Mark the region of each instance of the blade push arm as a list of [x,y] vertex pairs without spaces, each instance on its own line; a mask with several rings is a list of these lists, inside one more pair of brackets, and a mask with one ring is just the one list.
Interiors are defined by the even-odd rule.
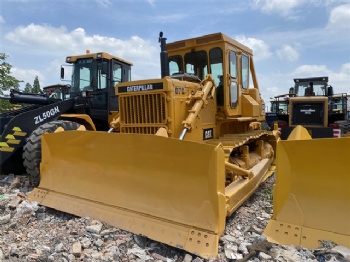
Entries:
[[190,110],[188,115],[186,119],[182,123],[184,127],[179,139],[182,141],[188,130],[191,130],[193,127],[197,117],[202,108],[205,107],[208,102],[207,100],[209,96],[211,96],[213,88],[215,89],[215,84],[214,80],[211,75],[207,75],[206,79],[202,81],[202,83],[203,87],[198,89],[195,94],[190,96],[189,100],[185,103],[190,103],[194,100],[195,100],[194,104]]

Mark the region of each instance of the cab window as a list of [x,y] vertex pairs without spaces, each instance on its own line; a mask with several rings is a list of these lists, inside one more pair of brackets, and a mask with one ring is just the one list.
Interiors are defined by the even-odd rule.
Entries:
[[237,64],[236,53],[234,51],[230,51],[230,74],[231,78],[237,78]]
[[230,93],[230,106],[233,110],[234,109],[237,107],[238,103],[238,87],[236,82],[232,81],[231,80]]
[[241,59],[242,77],[242,86],[244,89],[248,89],[249,85],[249,58],[247,56],[243,55],[242,55]]
[[223,56],[221,48],[212,48],[209,53],[210,71],[214,79],[216,86],[217,86],[216,91],[216,97],[217,105],[219,106],[223,106],[224,104],[224,85],[223,64]]
[[233,110],[234,109],[237,107],[238,103],[238,94],[237,75],[237,57],[235,52],[234,51],[230,51],[229,57],[230,73],[230,78],[231,76],[230,83],[230,106]]
[[222,50],[219,48],[214,48],[210,50],[209,55],[210,67],[211,73],[214,79],[216,85],[219,86],[220,84],[223,85],[222,81],[221,82],[220,79],[222,80],[223,75],[223,59]]
[[113,82],[116,84],[120,83],[122,78],[122,68],[120,64],[114,63],[113,66]]
[[175,55],[177,56],[173,56],[169,57],[169,70],[170,76],[177,73],[183,73],[183,66],[182,57],[179,55]]
[[186,53],[184,57],[185,63],[185,69],[186,73],[197,75],[196,76],[201,79],[204,79],[205,77],[208,73],[208,62],[207,55],[206,51],[191,51],[193,52]]

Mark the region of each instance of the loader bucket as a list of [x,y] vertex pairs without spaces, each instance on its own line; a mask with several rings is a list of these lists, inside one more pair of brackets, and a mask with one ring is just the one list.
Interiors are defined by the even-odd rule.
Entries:
[[296,132],[303,131],[298,134],[291,134],[288,140],[280,140],[277,145],[277,159],[276,182],[273,195],[273,215],[267,226],[264,233],[269,241],[280,244],[291,245],[299,245],[309,248],[317,248],[322,240],[332,241],[339,245],[350,246],[350,138],[344,138],[310,139],[305,139],[307,130],[296,126]]
[[29,196],[29,200],[36,201],[42,205],[83,217],[88,216],[105,222],[118,228],[146,236],[150,238],[188,251],[206,258],[215,258],[218,251],[218,240],[225,227],[225,205],[224,186],[225,176],[224,153],[222,147],[150,135],[68,131],[54,134],[44,134],[42,140],[41,183]]

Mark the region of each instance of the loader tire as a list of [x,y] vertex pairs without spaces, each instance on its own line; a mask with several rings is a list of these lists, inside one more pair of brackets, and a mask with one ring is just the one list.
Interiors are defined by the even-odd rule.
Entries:
[[42,134],[47,133],[53,133],[58,127],[62,127],[65,130],[76,130],[81,125],[75,122],[59,120],[56,120],[42,125],[32,132],[30,136],[28,137],[26,145],[23,148],[23,153],[22,157],[24,161],[24,166],[28,175],[30,176],[30,180],[33,187],[38,187],[40,180],[40,174],[41,152],[41,138]]

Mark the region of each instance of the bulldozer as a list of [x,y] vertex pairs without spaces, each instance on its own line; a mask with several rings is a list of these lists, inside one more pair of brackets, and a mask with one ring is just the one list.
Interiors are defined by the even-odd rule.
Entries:
[[12,104],[27,104],[24,107],[0,114],[0,170],[2,174],[12,173],[17,174],[29,173],[33,185],[38,186],[40,179],[41,145],[41,134],[51,132],[60,127],[66,130],[75,130],[82,126],[88,130],[101,130],[108,131],[110,123],[118,111],[118,101],[115,91],[116,82],[131,81],[131,69],[132,63],[104,52],[91,53],[87,50],[86,54],[66,57],[66,65],[61,65],[61,80],[66,80],[65,71],[69,65],[71,71],[70,84],[57,84],[45,87],[42,94],[25,93],[12,90],[8,96],[0,98],[9,100]]
[[169,43],[161,32],[159,38],[160,46],[161,78],[124,82],[116,85],[115,92],[119,106],[118,113],[110,123],[110,132],[70,131],[42,134],[42,155],[40,184],[27,198],[39,204],[76,215],[93,217],[114,226],[187,251],[205,258],[216,258],[218,251],[218,241],[224,230],[226,220],[275,170],[275,152],[279,134],[277,130],[270,131],[262,130],[261,123],[265,121],[264,102],[261,97],[255,71],[252,50],[221,32]]

